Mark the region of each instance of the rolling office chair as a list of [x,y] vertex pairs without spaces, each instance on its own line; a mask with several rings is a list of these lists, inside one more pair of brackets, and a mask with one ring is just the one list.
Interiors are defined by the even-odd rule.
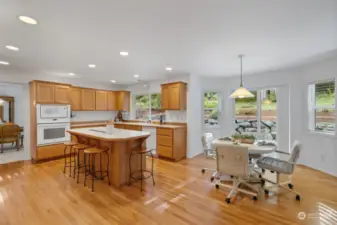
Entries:
[[[226,198],[226,202],[230,204],[231,196],[238,192],[241,192],[253,196],[253,200],[256,200],[260,190],[249,183],[250,178],[249,165],[248,146],[235,145],[226,143],[222,143],[215,146],[216,152],[217,171],[221,174],[231,175],[231,179],[234,183],[231,185],[223,183],[220,180],[216,182],[215,186],[217,189],[221,186],[231,188],[231,190]],[[253,191],[245,189],[240,188],[241,183],[247,187]]]
[[[282,160],[276,158],[270,157],[264,157],[258,160],[257,161],[257,165],[261,168],[266,170],[270,170],[273,174],[275,171],[277,175],[276,178],[276,182],[261,177],[261,179],[267,182],[274,184],[274,185],[267,188],[265,188],[265,194],[269,194],[269,190],[276,187],[279,187],[292,192],[296,194],[296,200],[300,201],[300,194],[297,192],[293,190],[293,185],[291,182],[291,176],[293,173],[295,169],[297,161],[299,157],[301,149],[301,145],[300,142],[296,141],[293,143],[291,156],[289,157],[288,161]],[[290,180],[285,182],[280,183],[280,174],[290,175]],[[288,188],[286,186],[287,184]]]
[[[215,150],[212,149],[212,145],[211,143],[214,139],[214,137],[212,133],[205,133],[202,137],[201,139],[204,151],[204,154],[206,158],[210,158],[214,159],[216,158],[216,154]],[[216,169],[206,168],[204,168],[200,171],[203,173],[205,173],[205,171],[213,171],[213,173],[210,179],[211,181],[212,182],[217,176],[218,173]]]

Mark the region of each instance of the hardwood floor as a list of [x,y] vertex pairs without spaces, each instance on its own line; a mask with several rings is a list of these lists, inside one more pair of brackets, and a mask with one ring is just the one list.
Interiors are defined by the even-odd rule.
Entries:
[[[81,183],[77,184],[75,180],[62,173],[64,161],[60,160],[33,165],[27,162],[23,162],[0,165],[0,225],[7,225],[77,225],[92,224],[96,225],[115,224],[168,224],[172,225],[183,224],[240,224],[337,224],[337,178],[322,173],[305,167],[297,167],[293,180],[294,188],[301,193],[302,198],[301,202],[296,202],[292,193],[283,191],[278,195],[271,193],[269,197],[262,196],[256,203],[248,196],[239,194],[234,202],[229,205],[224,202],[228,190],[216,190],[209,181],[210,173],[203,175],[199,172],[202,167],[212,167],[215,162],[198,155],[198,157],[176,163],[155,159],[155,173],[156,187],[152,186],[151,179],[147,180],[146,192],[140,193],[138,183],[130,187],[126,186],[118,190],[108,186],[107,181],[96,181],[94,194],[88,187],[83,187],[83,173],[81,177]],[[306,218],[302,221],[297,218],[298,212],[306,212]]]

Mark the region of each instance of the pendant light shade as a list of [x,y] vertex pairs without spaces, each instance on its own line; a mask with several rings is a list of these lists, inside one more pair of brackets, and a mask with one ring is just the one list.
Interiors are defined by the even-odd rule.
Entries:
[[240,83],[240,87],[235,90],[230,96],[230,98],[250,98],[254,97],[254,94],[253,94],[245,88],[243,86],[242,69],[242,61],[243,55],[239,55],[241,68]]

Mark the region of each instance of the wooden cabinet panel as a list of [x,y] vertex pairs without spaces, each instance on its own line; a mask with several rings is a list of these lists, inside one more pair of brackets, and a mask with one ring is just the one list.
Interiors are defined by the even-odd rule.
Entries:
[[74,111],[80,111],[82,109],[81,106],[81,88],[73,88],[75,87],[71,88],[69,96],[69,100],[71,105],[71,110]]
[[182,110],[186,109],[186,98],[187,94],[186,83],[180,82],[176,82],[174,83],[166,84],[162,84],[161,87],[162,108],[162,109],[167,110]]
[[122,124],[114,124],[114,128],[120,129],[124,129],[124,125]]
[[126,91],[118,91],[117,94],[117,110],[128,111],[130,110],[130,92]]
[[170,85],[169,88],[169,108],[175,110],[179,110],[180,108],[180,96],[179,85]]
[[157,135],[167,136],[171,136],[172,137],[173,130],[172,129],[158,128],[157,128],[156,132],[157,130]]
[[42,160],[55,158],[59,157],[63,157],[64,153],[64,145],[62,144],[54,144],[56,145],[41,146],[37,148],[37,161]]
[[169,87],[167,86],[162,86],[161,95],[161,99],[162,109],[169,109]]
[[36,86],[36,103],[49,104],[53,104],[54,102],[54,84],[48,83],[37,83]]
[[90,111],[94,111],[96,107],[96,106],[95,90],[91,89],[82,89],[81,94],[81,102],[82,110]]
[[159,156],[162,156],[172,158],[173,156],[173,152],[172,147],[162,146],[157,144],[157,148],[156,150]]
[[54,94],[55,100],[54,102],[57,104],[69,104],[69,96],[70,86],[62,85],[55,85],[54,90],[55,90]]
[[115,92],[108,92],[107,97],[107,110],[111,111],[113,110],[117,110],[117,93]]
[[172,137],[166,136],[157,135],[157,141],[158,145],[167,146],[172,147],[172,139],[173,141]]
[[107,104],[108,103],[107,100],[107,92],[105,91],[96,91],[96,110],[99,111],[106,111],[108,109]]

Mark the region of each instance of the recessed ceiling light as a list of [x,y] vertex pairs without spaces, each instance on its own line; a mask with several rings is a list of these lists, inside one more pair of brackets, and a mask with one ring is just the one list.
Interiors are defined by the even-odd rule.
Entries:
[[77,74],[73,73],[68,73],[69,76],[75,76]]
[[137,74],[135,74],[134,77],[137,78],[140,76]]
[[37,20],[34,19],[30,17],[24,16],[20,16],[17,18],[23,22],[28,24],[35,25],[38,23]]
[[170,67],[166,67],[167,72],[168,71],[172,71],[172,68]]
[[9,63],[5,61],[0,61],[0,64],[5,65],[9,65]]
[[120,52],[120,55],[124,56],[128,56],[128,52]]
[[116,83],[116,80],[110,80],[110,82],[115,83]]
[[97,66],[94,64],[89,64],[89,66],[88,64],[89,68],[95,68]]
[[17,47],[8,45],[4,47],[8,48],[7,49],[15,51],[18,51],[20,49]]

